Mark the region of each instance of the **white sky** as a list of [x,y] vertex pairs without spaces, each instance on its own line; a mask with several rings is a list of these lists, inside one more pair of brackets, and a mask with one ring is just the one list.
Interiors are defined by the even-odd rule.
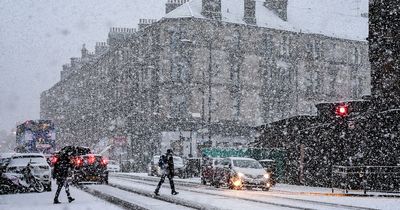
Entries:
[[[0,0],[0,129],[10,130],[15,127],[16,122],[39,118],[40,93],[55,84],[59,79],[60,72],[64,63],[68,63],[70,57],[80,56],[80,49],[84,42],[91,52],[96,42],[105,41],[110,27],[136,27],[140,18],[161,18],[164,14],[166,0],[40,0]],[[296,8],[303,10],[316,9],[318,13],[312,18],[304,18],[298,19],[300,25],[302,21],[312,21],[312,25],[323,28],[328,22],[336,28],[337,24],[334,20],[329,22],[323,14],[330,13],[352,15],[356,15],[367,10],[368,0],[290,0],[291,9]],[[321,11],[321,7],[326,7],[327,3],[329,8]],[[331,11],[332,7],[343,11]]]
[[55,84],[59,79],[60,72],[64,63],[69,63],[69,57],[80,56],[80,49],[84,42],[91,52],[96,42],[105,41],[110,27],[136,27],[140,18],[160,18],[165,12],[165,0],[40,0],[0,0],[0,129],[10,130],[15,127],[17,121],[22,121],[39,118],[40,93]]

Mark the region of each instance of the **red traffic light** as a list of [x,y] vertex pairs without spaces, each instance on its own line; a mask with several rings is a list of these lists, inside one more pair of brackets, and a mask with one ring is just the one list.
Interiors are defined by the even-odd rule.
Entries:
[[348,115],[348,106],[346,105],[340,105],[336,107],[335,114],[338,116],[343,117]]

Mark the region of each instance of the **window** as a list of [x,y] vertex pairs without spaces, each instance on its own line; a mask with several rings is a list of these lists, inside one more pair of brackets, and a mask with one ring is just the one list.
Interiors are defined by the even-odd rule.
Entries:
[[359,51],[357,47],[354,47],[352,53],[352,60],[351,58],[352,63],[356,64],[360,64],[360,58],[361,56]]
[[240,97],[237,95],[235,95],[233,99],[233,117],[235,120],[239,120],[240,114]]
[[171,106],[172,110],[172,116],[174,117],[178,117],[183,115],[186,114],[187,110],[187,101],[185,96],[183,95],[177,95],[172,97]]
[[264,36],[262,44],[263,42],[263,50],[265,55],[270,55],[272,54],[273,44],[273,36],[271,34],[268,34],[264,35]]
[[317,59],[321,57],[322,56],[321,47],[321,43],[315,40],[312,40],[311,42],[307,44],[307,52],[309,52],[315,60],[316,59]]
[[281,51],[281,55],[284,56],[289,56],[290,54],[290,50],[289,52],[290,46],[290,40],[288,36],[282,36],[281,45],[280,47]]

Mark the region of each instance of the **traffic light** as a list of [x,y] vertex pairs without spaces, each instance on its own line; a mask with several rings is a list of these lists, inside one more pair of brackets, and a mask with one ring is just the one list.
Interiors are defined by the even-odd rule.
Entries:
[[348,116],[349,112],[349,108],[348,105],[344,104],[339,104],[341,105],[336,106],[335,112],[336,116],[340,117],[344,117]]

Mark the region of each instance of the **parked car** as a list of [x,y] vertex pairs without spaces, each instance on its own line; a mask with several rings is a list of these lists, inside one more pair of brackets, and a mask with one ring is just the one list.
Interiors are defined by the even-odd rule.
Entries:
[[0,175],[5,172],[6,168],[9,163],[11,159],[11,157],[16,153],[0,153]]
[[110,172],[120,172],[121,170],[120,165],[117,161],[113,160],[109,160],[107,166],[107,170]]
[[264,170],[259,162],[251,158],[229,157],[230,158],[225,158],[219,162],[216,166],[213,184],[217,187],[224,185],[231,189],[241,189],[245,188],[249,189],[256,188],[260,188],[265,191],[269,190],[271,186],[270,174]]
[[[155,155],[157,156],[153,156],[153,158],[151,161],[148,165],[148,175],[151,176],[161,176],[162,174],[162,172],[158,164],[160,157],[160,155]],[[185,166],[184,162],[182,158],[177,156],[173,156],[174,165],[175,175],[181,178],[184,178],[185,176]]]
[[201,172],[201,183],[205,185],[208,183],[213,183],[213,180],[215,172],[216,164],[218,164],[218,160],[219,161],[223,160],[220,158],[207,158],[202,161]]
[[32,174],[37,178],[38,178],[43,185],[46,191],[51,191],[51,172],[49,164],[48,164],[44,155],[37,153],[16,153],[10,158],[9,162],[6,167],[5,172],[8,173],[13,173],[22,174],[22,172],[26,167],[29,162],[33,169]]

